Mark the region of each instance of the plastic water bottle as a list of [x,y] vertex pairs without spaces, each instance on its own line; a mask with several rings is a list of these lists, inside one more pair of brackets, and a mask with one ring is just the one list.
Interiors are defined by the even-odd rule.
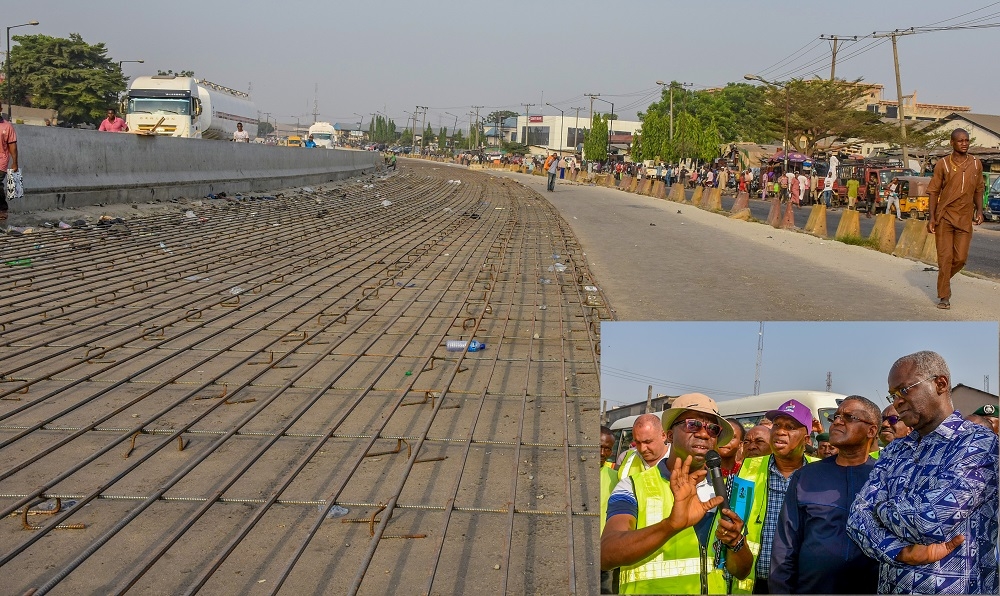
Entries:
[[446,345],[446,350],[455,352],[460,351],[476,352],[485,349],[486,345],[487,344],[473,340],[469,341],[461,340],[447,340]]

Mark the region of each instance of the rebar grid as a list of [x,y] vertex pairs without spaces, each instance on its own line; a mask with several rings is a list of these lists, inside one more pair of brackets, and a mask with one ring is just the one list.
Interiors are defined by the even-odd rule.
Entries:
[[[596,474],[589,473],[597,445],[599,322],[612,316],[595,285],[574,236],[548,203],[518,184],[473,172],[412,162],[399,174],[250,201],[182,206],[194,212],[128,221],[128,229],[67,230],[0,240],[0,255],[32,257],[31,268],[7,267],[0,295],[0,513],[8,522],[0,566],[15,590],[103,592],[228,593],[262,587],[273,593],[323,593],[331,580],[355,593],[451,593],[472,590],[465,566],[485,569],[474,587],[490,593],[596,592]],[[15,517],[43,500],[71,494],[77,502],[24,531]],[[446,352],[445,339],[486,341],[483,353]],[[358,524],[342,524],[326,515],[336,505],[349,507]],[[477,525],[500,534],[472,541],[464,535]],[[557,536],[532,529],[562,526]],[[85,527],[55,534],[56,527]]]

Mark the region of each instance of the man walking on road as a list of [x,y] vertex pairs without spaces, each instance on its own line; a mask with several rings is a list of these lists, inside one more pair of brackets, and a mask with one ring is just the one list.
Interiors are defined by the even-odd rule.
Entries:
[[7,177],[18,171],[17,136],[13,126],[0,115],[0,177],[3,184],[0,184],[0,221],[6,220],[8,208],[6,188]]
[[548,176],[547,191],[554,191],[555,181],[558,170],[558,159],[555,153],[552,153],[545,162],[544,169]]
[[950,279],[964,267],[968,257],[973,227],[982,223],[983,217],[981,201],[984,192],[983,167],[978,159],[968,154],[969,142],[968,132],[957,127],[951,135],[952,154],[938,160],[928,187],[929,205],[928,232],[935,235],[938,260],[938,272],[937,289],[939,301],[937,308],[949,309],[951,293]]

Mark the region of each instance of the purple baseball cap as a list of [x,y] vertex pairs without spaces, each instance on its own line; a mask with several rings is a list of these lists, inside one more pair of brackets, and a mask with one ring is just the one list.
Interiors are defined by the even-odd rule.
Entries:
[[792,418],[808,429],[811,429],[813,417],[810,409],[799,401],[792,399],[782,404],[778,409],[768,411],[765,415],[766,418],[773,421],[779,415],[784,415]]

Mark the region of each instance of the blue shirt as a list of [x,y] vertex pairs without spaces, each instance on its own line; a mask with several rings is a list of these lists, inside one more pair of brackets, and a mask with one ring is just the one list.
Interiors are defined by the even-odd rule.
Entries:
[[769,592],[775,594],[875,594],[878,583],[878,562],[864,554],[847,534],[847,522],[852,503],[873,470],[876,460],[870,458],[858,466],[841,466],[836,463],[836,455],[803,467],[792,474],[778,521],[772,550],[770,573],[768,580]]
[[[878,593],[996,594],[998,590],[997,552],[998,508],[998,439],[990,430],[966,421],[955,411],[930,433],[922,437],[915,431],[906,437],[892,441],[883,451],[869,479],[853,503],[848,523],[848,533],[867,555],[880,561]],[[915,566],[898,563],[895,558],[906,545],[945,542],[958,534],[964,535],[966,541],[937,563]]]

